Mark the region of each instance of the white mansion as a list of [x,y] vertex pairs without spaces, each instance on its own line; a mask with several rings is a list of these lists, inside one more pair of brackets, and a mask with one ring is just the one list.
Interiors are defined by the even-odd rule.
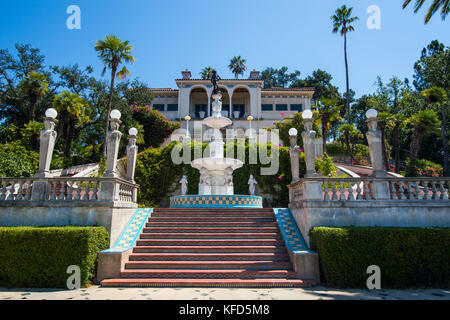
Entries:
[[[232,128],[248,128],[247,116],[252,116],[254,120],[252,126],[254,128],[274,127],[274,121],[279,120],[300,111],[311,109],[311,100],[315,89],[310,87],[296,88],[263,88],[264,81],[260,78],[259,72],[254,70],[248,79],[220,79],[219,86],[222,92],[223,114],[233,120]],[[182,72],[182,79],[175,80],[178,89],[164,88],[154,88],[150,89],[154,95],[153,108],[159,111],[169,119],[182,122],[183,128],[186,128],[185,117],[189,115],[192,120],[200,120],[211,115],[211,98],[213,87],[209,80],[191,78],[191,72],[186,70]]]

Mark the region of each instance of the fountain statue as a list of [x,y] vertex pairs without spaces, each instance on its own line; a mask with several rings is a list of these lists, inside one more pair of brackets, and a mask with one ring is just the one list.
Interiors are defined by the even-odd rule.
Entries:
[[212,116],[203,120],[203,124],[211,129],[213,132],[209,146],[210,153],[209,157],[196,159],[191,163],[192,167],[199,170],[201,175],[200,179],[199,190],[200,195],[234,195],[233,178],[233,171],[242,167],[243,162],[237,159],[224,157],[224,143],[220,129],[233,124],[230,119],[222,115],[222,95],[218,85],[220,78],[214,70],[211,79],[214,88],[212,94],[213,101],[212,104]]

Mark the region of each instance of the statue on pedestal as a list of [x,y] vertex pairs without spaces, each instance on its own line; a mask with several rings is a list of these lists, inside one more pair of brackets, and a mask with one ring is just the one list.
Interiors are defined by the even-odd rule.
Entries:
[[225,186],[233,186],[233,169],[231,167],[227,167],[225,171]]
[[218,87],[218,83],[221,79],[220,77],[214,69],[212,72],[211,81],[213,85],[213,94],[220,93],[220,91]]
[[181,184],[181,193],[182,195],[186,195],[187,193],[188,186],[186,185],[188,185],[188,181],[186,176],[184,174],[183,176],[179,183]]
[[249,191],[250,195],[255,195],[255,186],[258,184],[256,180],[251,173],[249,180],[248,181],[249,187]]
[[211,185],[211,179],[206,168],[202,168],[200,171],[200,185],[205,185],[207,186]]

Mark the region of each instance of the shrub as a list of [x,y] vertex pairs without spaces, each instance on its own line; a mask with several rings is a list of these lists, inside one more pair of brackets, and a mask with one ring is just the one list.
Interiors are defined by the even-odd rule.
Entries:
[[7,144],[0,144],[0,177],[29,177],[34,174],[38,170],[39,162],[39,155],[37,152],[28,150],[23,146],[17,143],[11,143]]
[[[443,174],[443,168],[441,165],[425,159],[413,159],[407,158],[406,163],[407,167],[412,168],[412,172],[415,173],[411,176],[428,176],[433,177],[442,176]],[[412,175],[408,172],[407,173],[408,175]]]
[[[342,150],[342,144],[340,143],[334,142],[332,143],[328,143],[326,147],[327,149],[327,153],[332,156],[343,155],[349,155],[348,152],[344,146],[344,150]],[[365,145],[361,144],[355,144],[354,147],[354,155],[357,156],[361,157],[362,156],[366,157],[370,157],[369,147]]]
[[379,266],[381,270],[381,288],[442,287],[446,288],[450,287],[450,228],[408,228],[386,227],[350,227],[340,228],[316,227],[311,230],[310,235],[312,243],[312,249],[319,252],[322,281],[329,286],[346,287],[365,287],[368,276],[366,272],[368,266],[373,265]]
[[109,235],[104,227],[0,227],[0,286],[17,287],[66,288],[67,279],[71,274],[67,274],[67,268],[72,265],[79,265],[81,272],[81,284],[84,288],[94,279],[96,269],[98,253],[109,247]]

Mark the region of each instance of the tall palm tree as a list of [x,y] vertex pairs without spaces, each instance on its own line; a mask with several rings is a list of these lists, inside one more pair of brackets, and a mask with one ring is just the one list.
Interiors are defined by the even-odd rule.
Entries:
[[[433,0],[425,16],[424,23],[427,24],[430,20],[433,15],[441,8],[441,17],[444,21],[447,15],[450,11],[450,0]],[[420,8],[422,7],[425,2],[425,0],[416,0],[414,6],[414,13],[417,13]],[[402,6],[404,10],[411,2],[411,0],[405,0]]]
[[229,68],[235,76],[235,79],[238,79],[239,75],[242,75],[245,70],[246,72],[246,65],[245,67],[246,60],[242,58],[240,57],[242,56],[236,56],[232,58],[229,65]]
[[108,129],[108,125],[109,115],[111,111],[112,100],[114,91],[115,78],[122,79],[126,78],[130,73],[124,65],[121,71],[117,71],[120,65],[124,63],[131,63],[136,60],[132,55],[133,46],[129,44],[129,41],[123,41],[114,35],[107,35],[104,40],[96,40],[95,49],[98,53],[98,57],[102,60],[105,66],[102,75],[104,75],[107,69],[111,69],[111,78],[109,98],[107,111],[103,152],[104,157],[106,157],[106,137]]
[[351,123],[350,106],[350,98],[349,79],[348,70],[347,47],[347,33],[355,30],[351,24],[360,18],[356,17],[351,17],[352,13],[353,7],[348,8],[344,5],[337,9],[331,19],[333,23],[333,33],[337,33],[340,32],[340,36],[344,36],[344,52],[345,58],[346,80],[346,98],[347,116],[347,120],[349,124]]
[[200,73],[201,76],[203,80],[211,79],[212,72],[216,70],[209,66],[208,67],[204,67]]

